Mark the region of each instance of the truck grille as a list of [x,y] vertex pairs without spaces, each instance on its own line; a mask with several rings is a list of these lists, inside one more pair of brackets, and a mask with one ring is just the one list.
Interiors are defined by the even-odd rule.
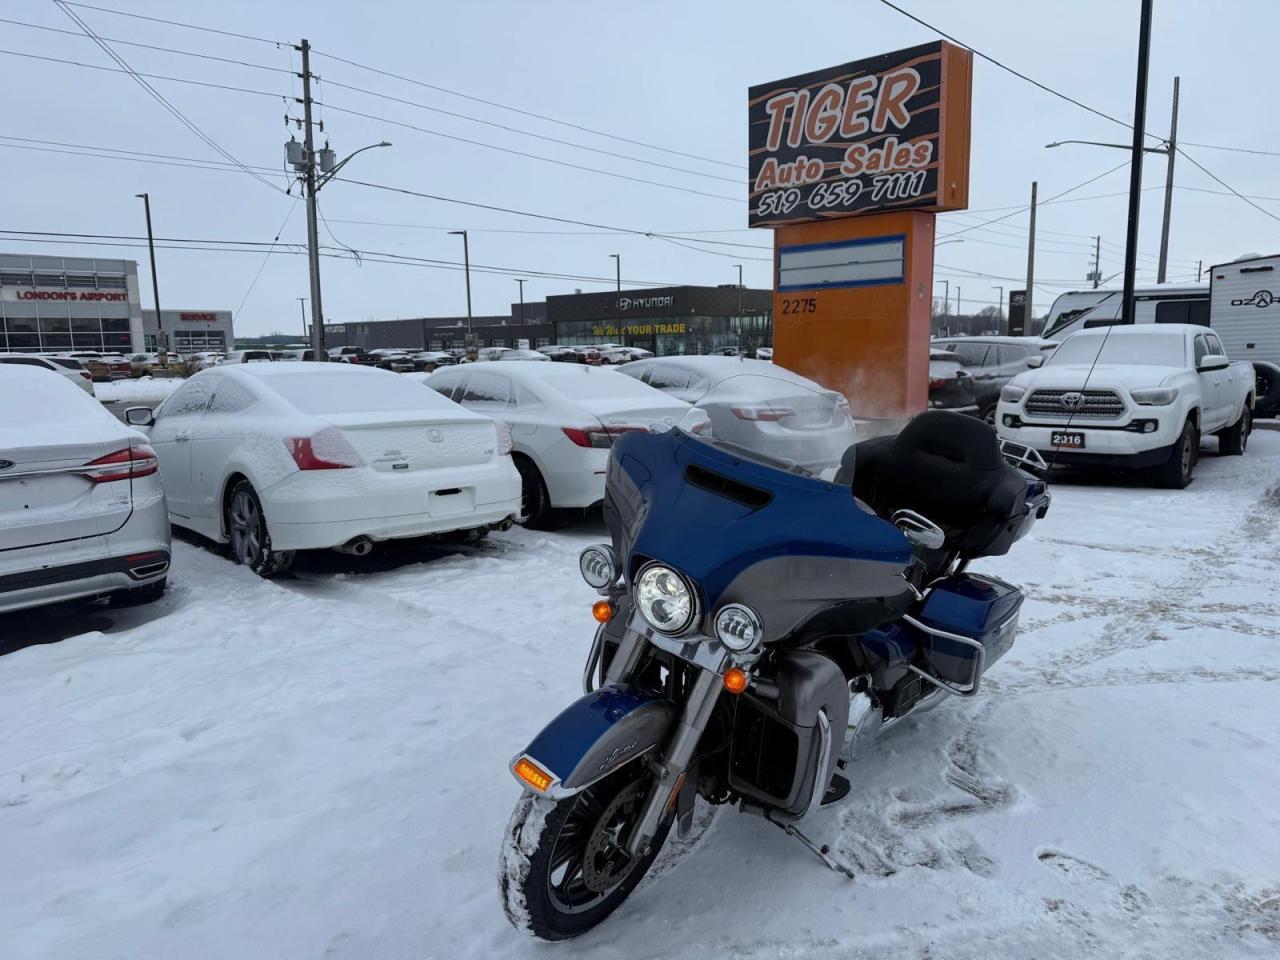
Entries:
[[[1024,405],[1027,416],[1048,417],[1068,416],[1077,418],[1106,419],[1120,418],[1125,410],[1124,403],[1117,394],[1109,390],[1078,390],[1034,390]],[[1079,400],[1071,404],[1064,398],[1078,396]]]

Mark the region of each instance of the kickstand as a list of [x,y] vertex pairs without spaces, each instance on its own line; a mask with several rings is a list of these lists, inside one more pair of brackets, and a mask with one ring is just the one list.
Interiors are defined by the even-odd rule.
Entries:
[[766,819],[802,844],[831,870],[842,874],[852,881],[856,879],[854,872],[848,867],[830,855],[830,848],[826,845],[819,846],[812,841],[792,823],[774,819],[772,815],[767,813]]

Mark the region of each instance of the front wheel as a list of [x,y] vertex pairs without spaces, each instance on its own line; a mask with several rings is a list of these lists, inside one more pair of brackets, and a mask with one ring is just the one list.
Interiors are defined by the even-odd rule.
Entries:
[[642,764],[632,763],[574,796],[558,801],[525,793],[518,800],[507,829],[500,861],[499,880],[504,909],[512,925],[544,940],[556,941],[574,938],[604,921],[634,890],[659,853],[672,821],[666,818],[646,853],[633,859],[625,850],[626,839],[641,814],[650,780]]
[[1188,419],[1177,441],[1171,449],[1168,460],[1157,471],[1157,478],[1161,486],[1172,489],[1184,489],[1191,481],[1199,448],[1199,436],[1194,424]]

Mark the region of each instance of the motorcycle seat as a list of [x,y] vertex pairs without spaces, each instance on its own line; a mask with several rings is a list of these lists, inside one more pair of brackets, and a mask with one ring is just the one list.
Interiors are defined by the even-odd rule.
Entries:
[[927,517],[943,529],[947,536],[945,550],[966,559],[1006,553],[1028,512],[1026,479],[1003,459],[994,430],[979,419],[947,411],[928,411],[913,418],[896,436],[875,438],[856,444],[845,456],[840,473],[847,478],[851,473],[853,496],[869,504],[880,517],[888,519],[898,510],[910,509]]

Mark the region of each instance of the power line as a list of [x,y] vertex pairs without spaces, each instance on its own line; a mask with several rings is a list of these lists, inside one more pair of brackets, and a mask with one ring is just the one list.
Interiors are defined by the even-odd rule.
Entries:
[[[236,59],[217,56],[209,54],[116,38],[102,37],[106,42],[121,45],[175,54],[183,56],[278,73],[292,73],[284,67],[274,67]],[[4,18],[0,18],[0,22],[32,29],[56,33],[80,39],[90,39],[83,33],[56,27]]]
[[78,26],[114,61],[128,73],[140,86],[173,116],[211,148],[242,169],[245,173],[274,191],[279,190],[277,186],[242,164],[235,156],[222,147],[161,94],[133,69],[131,65],[103,40],[73,11],[66,4],[66,0],[53,0],[60,10]]
[[282,46],[288,43],[266,38],[197,25],[189,23],[150,16],[69,0],[60,0],[63,4],[119,16],[142,20],[229,37]]
[[736,169],[746,170],[746,165],[728,162],[704,156],[672,149],[645,141],[626,137],[551,116],[511,106],[500,102],[479,97],[365,64],[317,49],[314,54],[363,70],[473,102],[577,130],[594,135],[665,153]]
[[642,178],[561,160],[422,127],[413,124],[374,115],[328,103],[324,104],[328,109],[374,121],[384,123],[429,135],[569,168],[633,182],[675,190],[686,193],[738,203],[746,203],[744,198],[718,194],[670,183]]
[[286,215],[277,232],[245,293],[236,310],[236,315],[240,315],[244,307],[255,287],[279,241],[280,237],[297,207],[296,200],[290,203]]
[[1237,190],[1205,167],[1194,158],[1178,147],[1177,152],[1204,173],[1216,182],[1227,189],[1231,194],[1244,201],[1255,209],[1274,220],[1280,221],[1280,216],[1264,208]]
[[70,65],[82,68],[128,75],[134,78],[142,78],[166,81],[220,90],[270,97],[285,100],[289,99],[281,94],[271,92],[195,79],[121,69],[98,64],[85,63],[80,61],[52,57],[5,49],[0,49],[0,54],[66,65]]
[[1179,141],[1182,145],[1200,148],[1265,156],[1280,157],[1280,151],[1273,151],[1250,148],[1237,147],[1214,144],[1198,143],[1187,141]]

